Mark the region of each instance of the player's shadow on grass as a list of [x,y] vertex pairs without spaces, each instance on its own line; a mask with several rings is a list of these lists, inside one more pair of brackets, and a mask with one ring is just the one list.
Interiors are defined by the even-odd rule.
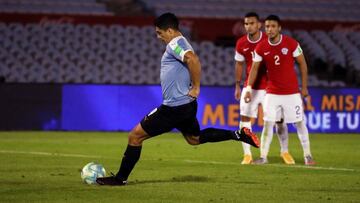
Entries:
[[212,179],[207,177],[201,176],[194,176],[188,175],[190,176],[182,176],[174,177],[170,179],[162,180],[146,180],[140,181],[136,180],[128,183],[130,185],[144,184],[159,183],[168,183],[191,182],[210,182],[211,180]]
[[[139,181],[137,180],[129,182],[128,185],[149,184],[156,183],[183,183],[198,182],[196,183],[203,182],[213,182],[214,180],[214,179],[202,176],[193,176],[189,175],[187,176],[182,176],[174,177],[170,179],[160,180],[145,180]],[[241,181],[237,181],[231,180],[231,182],[235,182],[239,184],[251,185],[256,184],[262,184],[262,182]],[[224,181],[225,182],[227,182],[226,177]]]

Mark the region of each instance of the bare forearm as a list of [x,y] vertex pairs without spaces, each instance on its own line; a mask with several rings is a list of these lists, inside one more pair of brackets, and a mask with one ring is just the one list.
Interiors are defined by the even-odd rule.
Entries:
[[261,63],[257,62],[253,62],[249,75],[248,82],[248,86],[253,86],[254,83],[256,79],[258,73],[259,65]]
[[301,55],[296,58],[296,59],[298,63],[301,76],[302,88],[302,89],[307,88],[308,74],[308,70],[306,61],[304,55]]
[[306,62],[305,64],[301,64],[299,65],[301,76],[302,84],[302,88],[307,88],[308,75],[307,68]]
[[243,66],[243,62],[236,61],[235,68],[235,75],[236,87],[240,86],[240,83],[242,78]]

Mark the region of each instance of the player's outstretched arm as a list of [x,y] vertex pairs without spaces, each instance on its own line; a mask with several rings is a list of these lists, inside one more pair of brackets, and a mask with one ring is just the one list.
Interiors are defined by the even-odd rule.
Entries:
[[235,99],[239,101],[240,99],[241,92],[240,85],[242,76],[243,68],[243,64],[245,64],[241,61],[236,61],[235,66],[235,82],[236,80],[235,87],[235,91],[234,95]]
[[188,95],[194,98],[196,98],[199,96],[200,92],[200,88],[201,70],[201,65],[200,61],[198,57],[194,52],[190,51],[189,51],[185,54],[184,59],[184,61],[188,66],[192,83],[192,88],[189,92]]
[[301,76],[302,85],[301,92],[302,97],[307,97],[308,95],[308,90],[307,86],[308,76],[307,64],[305,58],[303,54],[302,54],[296,57],[297,64],[298,63]]

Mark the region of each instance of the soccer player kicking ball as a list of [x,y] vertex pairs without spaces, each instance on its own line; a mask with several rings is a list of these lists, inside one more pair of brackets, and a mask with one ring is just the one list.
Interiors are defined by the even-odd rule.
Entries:
[[120,168],[117,174],[109,177],[97,178],[97,183],[101,185],[125,185],[130,174],[140,157],[143,141],[145,140],[170,131],[175,128],[179,130],[190,145],[197,145],[209,142],[216,142],[228,140],[233,140],[246,142],[255,147],[259,147],[259,141],[255,134],[247,128],[235,131],[211,128],[200,130],[198,121],[196,117],[197,109],[197,98],[200,92],[200,85],[201,65],[199,60],[193,49],[186,39],[184,38],[179,30],[177,17],[171,13],[165,13],[155,20],[155,28],[158,38],[167,44],[166,49],[161,60],[161,67],[160,76],[163,99],[163,103],[143,118],[128,135],[128,145],[123,157]]
[[[259,71],[252,87],[252,101],[247,103],[244,100],[245,92],[241,92],[240,86],[242,75],[244,61],[246,64],[246,78],[243,86],[246,87],[249,73],[251,68],[255,46],[262,41],[268,40],[266,34],[260,31],[261,25],[258,14],[254,12],[248,12],[244,18],[244,27],[247,33],[247,34],[238,39],[236,44],[235,59],[235,75],[236,79],[235,90],[235,99],[240,101],[240,114],[241,116],[239,126],[239,130],[243,127],[251,128],[251,118],[257,118],[259,104],[263,105],[264,98],[266,93],[265,89],[267,84],[266,69],[263,62],[260,64]],[[279,140],[281,148],[281,156],[286,164],[295,164],[294,160],[288,151],[288,132],[287,125],[283,122],[276,122],[276,130]],[[244,156],[241,164],[251,164],[253,161],[249,144],[243,142],[242,144],[244,152]]]
[[[253,94],[252,87],[259,72],[260,63],[263,61],[267,69],[268,82],[264,102],[264,127],[261,140],[262,140],[260,150],[261,154],[260,159],[256,161],[259,163],[267,163],[267,157],[270,145],[273,135],[273,129],[275,122],[279,120],[278,113],[280,111],[286,123],[294,123],[297,129],[297,133],[303,147],[305,163],[307,165],[311,165],[315,164],[310,151],[310,144],[308,130],[304,121],[304,114],[302,97],[308,97],[307,80],[307,65],[299,43],[293,39],[280,33],[281,29],[279,16],[271,15],[265,19],[265,31],[268,36],[268,40],[263,41],[258,44],[255,49],[252,66],[249,74],[248,85],[246,88],[245,102],[250,102],[253,98]],[[302,87],[300,96],[297,76],[294,67],[294,60],[295,58],[300,68]]]

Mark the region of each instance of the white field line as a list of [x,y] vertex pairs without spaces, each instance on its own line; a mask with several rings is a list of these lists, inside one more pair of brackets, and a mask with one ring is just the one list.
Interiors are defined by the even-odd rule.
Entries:
[[[0,150],[0,153],[7,154],[26,154],[35,155],[50,156],[69,157],[86,158],[107,159],[111,159],[118,160],[118,159],[110,157],[110,158],[106,157],[91,155],[74,154],[56,153],[45,152],[29,151],[24,151],[4,150]],[[292,168],[298,168],[307,169],[320,170],[341,171],[346,171],[357,172],[357,170],[349,168],[324,167],[318,166],[293,165],[277,164],[265,164],[261,166],[271,167]],[[187,160],[187,159],[183,160],[179,160],[182,161],[189,163],[211,164],[220,165],[236,165],[240,166],[241,164],[240,163],[230,162],[208,161],[191,160]],[[149,161],[157,161],[155,160],[146,160]],[[165,161],[167,160],[162,160]]]
[[[293,165],[277,164],[263,164],[265,165],[260,165],[263,166],[273,167],[290,168],[300,168],[305,169],[322,170],[341,171],[349,171],[353,172],[357,171],[355,169],[347,168],[326,167],[316,166],[297,165]],[[184,160],[185,162],[194,163],[212,164],[227,165],[241,165],[240,163],[226,162],[208,161],[187,160]]]
[[73,154],[55,153],[45,152],[27,151],[22,151],[4,150],[0,150],[0,153],[13,154],[26,154],[35,155],[52,156],[69,157],[89,158],[104,158],[100,156],[83,155],[79,154]]

